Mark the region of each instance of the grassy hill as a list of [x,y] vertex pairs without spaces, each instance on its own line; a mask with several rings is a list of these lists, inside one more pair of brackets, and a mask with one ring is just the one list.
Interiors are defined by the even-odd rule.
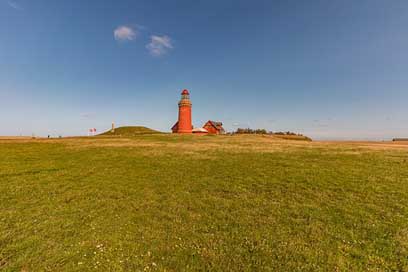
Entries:
[[111,130],[110,130],[103,133],[97,136],[116,136],[129,137],[138,135],[153,134],[158,134],[162,132],[160,132],[146,127],[140,126],[126,126],[124,127],[120,127],[115,129],[113,133]]
[[0,252],[0,271],[408,271],[408,187],[407,146],[399,143],[343,143],[292,141],[257,135],[244,135],[209,137],[196,137],[188,135],[158,134],[127,137],[99,137],[41,140],[0,140]]

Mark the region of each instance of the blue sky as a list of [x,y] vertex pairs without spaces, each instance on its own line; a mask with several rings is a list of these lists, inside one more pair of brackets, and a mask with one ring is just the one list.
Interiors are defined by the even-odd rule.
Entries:
[[304,1],[282,0],[171,0],[72,0],[68,1],[40,0],[0,0],[0,135],[85,135],[88,129],[95,127],[100,132],[109,128],[112,121],[119,125],[142,125],[168,132],[177,118],[177,103],[182,89],[187,88],[191,92],[194,125],[199,126],[209,119],[222,121],[228,131],[241,127],[264,128],[274,131],[290,130],[303,133],[318,139],[385,139],[408,136],[408,2],[404,0],[316,0]]

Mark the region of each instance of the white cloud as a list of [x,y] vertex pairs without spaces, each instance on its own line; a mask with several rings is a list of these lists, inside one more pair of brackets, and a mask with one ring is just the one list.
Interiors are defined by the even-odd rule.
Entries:
[[151,35],[151,42],[145,46],[149,50],[150,54],[157,57],[166,54],[168,50],[173,49],[172,41],[171,41],[170,37],[166,36],[157,36],[153,35],[152,37]]
[[16,2],[10,0],[6,2],[8,3],[7,4],[11,7],[17,10],[21,10],[22,9],[21,6],[16,3]]
[[138,34],[138,32],[136,29],[129,26],[118,26],[114,31],[114,36],[115,40],[120,41],[130,41],[135,40]]

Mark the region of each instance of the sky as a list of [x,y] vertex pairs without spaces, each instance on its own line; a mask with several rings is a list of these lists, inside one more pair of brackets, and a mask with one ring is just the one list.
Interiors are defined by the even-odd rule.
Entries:
[[178,105],[182,89],[190,90],[193,107],[193,126],[200,127],[208,120],[222,121],[227,132],[241,127],[262,128],[273,131],[292,131],[305,134],[315,139],[361,139],[386,140],[396,137],[408,137],[408,0],[315,0],[303,1],[295,0],[91,0],[0,0],[0,135],[70,136],[87,134],[89,128],[96,128],[98,132],[108,130],[114,121],[116,126],[141,125],[168,132],[177,119]]

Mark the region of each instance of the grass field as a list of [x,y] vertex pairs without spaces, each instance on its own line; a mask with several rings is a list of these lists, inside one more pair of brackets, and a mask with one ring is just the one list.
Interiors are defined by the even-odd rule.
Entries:
[[44,140],[0,140],[0,271],[249,271],[408,271],[408,145],[403,143],[344,143],[288,141],[267,136],[205,136],[199,137],[158,134],[122,138],[111,137]]

